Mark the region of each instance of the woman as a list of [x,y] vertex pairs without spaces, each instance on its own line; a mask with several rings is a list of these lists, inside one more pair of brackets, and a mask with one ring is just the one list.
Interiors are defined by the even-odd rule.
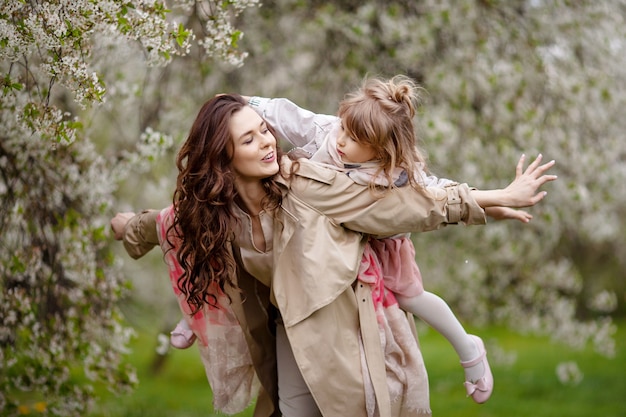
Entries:
[[[504,190],[478,191],[461,184],[418,192],[408,187],[395,189],[379,200],[366,187],[356,184],[345,175],[303,159],[294,163],[286,158],[280,158],[275,139],[265,122],[238,95],[224,95],[212,99],[203,106],[177,159],[179,174],[174,202],[173,221],[165,242],[155,233],[156,213],[148,212],[135,216],[119,215],[111,222],[117,238],[122,238],[129,253],[137,258],[160,242],[167,252],[170,245],[176,249],[178,262],[184,271],[174,282],[183,311],[196,314],[188,319],[203,347],[207,329],[198,325],[215,307],[229,305],[239,324],[262,388],[254,415],[280,415],[275,406],[279,396],[282,415],[367,416],[366,396],[373,392],[379,416],[416,415],[399,409],[403,399],[390,399],[386,386],[384,360],[379,344],[370,287],[354,283],[367,234],[390,235],[403,232],[435,230],[449,223],[481,224],[485,222],[483,207],[496,206],[521,207],[537,204],[546,193],[535,193],[540,186],[556,177],[544,174],[554,163],[541,165],[538,158],[522,173],[523,160],[518,164],[516,179]],[[230,303],[221,303],[222,293],[230,298]],[[161,224],[167,224],[168,215],[161,215]],[[278,377],[273,366],[278,356]],[[292,382],[302,376],[300,385]],[[365,354],[361,355],[361,338]],[[429,413],[426,403],[422,412]]]

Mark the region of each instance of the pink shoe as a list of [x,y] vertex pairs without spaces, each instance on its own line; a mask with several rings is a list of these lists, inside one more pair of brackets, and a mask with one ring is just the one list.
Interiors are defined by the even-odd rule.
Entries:
[[180,349],[186,349],[193,345],[195,341],[196,337],[194,333],[190,330],[185,329],[179,324],[177,324],[174,330],[170,334],[170,344],[174,347]]
[[484,375],[476,381],[465,381],[464,384],[468,396],[471,396],[475,402],[480,404],[486,402],[490,397],[493,390],[494,380],[486,356],[486,350],[483,342],[481,338],[473,335],[468,335],[473,339],[477,346],[480,353],[478,357],[472,360],[463,362],[461,360],[461,365],[465,368],[469,368],[482,362],[484,367]]

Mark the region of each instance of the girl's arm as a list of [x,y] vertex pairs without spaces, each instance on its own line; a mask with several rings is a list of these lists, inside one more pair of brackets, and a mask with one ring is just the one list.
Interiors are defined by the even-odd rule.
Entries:
[[281,139],[285,140],[297,147],[301,147],[313,154],[319,147],[327,133],[331,130],[332,126],[339,120],[336,116],[317,114],[305,109],[301,108],[289,100],[284,98],[269,98],[242,96],[256,112],[268,122],[277,132]]
[[458,183],[455,181],[443,178],[439,178],[433,175],[430,175],[424,172],[421,166],[417,166],[416,168],[422,177],[424,187],[441,187],[441,188]]

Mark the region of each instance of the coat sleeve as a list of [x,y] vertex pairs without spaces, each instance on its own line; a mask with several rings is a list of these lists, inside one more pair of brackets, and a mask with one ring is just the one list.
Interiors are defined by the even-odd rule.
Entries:
[[150,251],[155,246],[159,245],[156,222],[156,218],[159,212],[156,210],[144,210],[133,217],[128,221],[124,228],[123,243],[128,254],[134,259],[138,259]]
[[409,232],[421,232],[435,230],[450,224],[486,224],[484,211],[470,194],[470,187],[466,184],[454,183],[445,187],[428,187],[424,190],[420,191],[408,186],[389,190],[381,196],[377,196],[365,186],[356,184],[345,175],[305,160],[299,160],[299,170],[291,182],[290,197],[298,199],[342,226],[358,232],[385,236]]

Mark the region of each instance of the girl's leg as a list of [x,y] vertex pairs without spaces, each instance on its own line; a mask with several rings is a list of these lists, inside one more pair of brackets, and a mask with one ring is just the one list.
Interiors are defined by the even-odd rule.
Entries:
[[[462,362],[466,362],[471,361],[479,357],[481,353],[473,338],[467,333],[450,308],[444,300],[435,294],[428,292],[424,292],[419,295],[412,297],[404,297],[396,294],[396,298],[401,308],[413,314],[421,319],[440,333],[450,342]],[[470,381],[478,381],[485,373],[485,368],[482,361],[472,366],[465,368],[466,379]]]
[[277,361],[279,403],[280,410],[283,417],[320,417],[322,416],[303,378],[293,355],[284,327],[281,322],[276,324],[276,339]]

